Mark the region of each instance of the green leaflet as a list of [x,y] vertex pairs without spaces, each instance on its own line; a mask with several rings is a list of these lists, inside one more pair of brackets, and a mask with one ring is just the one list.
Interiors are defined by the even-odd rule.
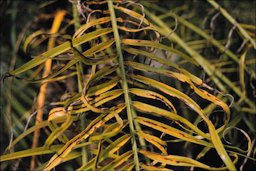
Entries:
[[[44,53],[34,58],[25,64],[18,68],[13,71],[10,72],[11,75],[15,75],[15,76],[31,69],[43,63],[48,59],[52,59],[58,55],[63,53],[71,49],[70,43],[68,42],[66,42],[62,44],[52,49],[51,49]],[[82,36],[74,39],[73,41],[73,45],[74,47],[79,46],[79,45],[91,40],[100,36],[103,35],[110,33],[113,30],[109,29],[100,29]]]
[[[39,155],[55,153],[65,145],[53,145],[49,147],[39,147],[32,149],[25,150],[16,152],[11,154],[2,155],[0,159],[1,162],[9,160],[19,159],[20,158],[27,157],[35,155]],[[66,160],[66,158],[68,158],[73,155],[77,155],[79,153],[77,152],[73,152],[69,154],[64,160]],[[89,143],[84,143],[79,145],[82,145],[78,148],[81,148],[83,146],[89,145]]]
[[[10,148],[12,147],[25,137],[30,134],[34,132],[37,129],[39,129],[47,126],[50,125],[50,121],[45,121],[41,122],[41,123],[30,128],[18,136],[11,144]],[[65,115],[64,117],[60,117],[56,119],[55,120],[56,124],[57,123],[63,122],[66,118]],[[74,121],[77,120],[77,116],[73,116],[73,119]]]
[[187,61],[188,61],[195,65],[198,65],[194,59],[183,53],[182,52],[168,46],[164,45],[163,44],[152,41],[145,40],[131,39],[123,39],[122,42],[123,44],[128,45],[137,46],[141,46],[152,47],[165,50],[178,55],[183,58]]

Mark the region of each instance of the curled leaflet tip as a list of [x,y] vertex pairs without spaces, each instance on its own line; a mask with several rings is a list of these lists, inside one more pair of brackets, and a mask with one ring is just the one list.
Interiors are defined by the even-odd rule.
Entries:
[[228,96],[231,102],[230,101],[229,107],[233,107],[232,106],[234,102],[234,97],[230,94],[226,94],[223,96]]
[[1,84],[4,84],[5,79],[10,77],[15,76],[7,72],[3,74],[0,79],[1,80]]

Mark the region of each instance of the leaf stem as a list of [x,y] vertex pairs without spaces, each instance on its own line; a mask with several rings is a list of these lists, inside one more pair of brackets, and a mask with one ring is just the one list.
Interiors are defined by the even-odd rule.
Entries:
[[137,145],[135,137],[135,133],[134,122],[133,124],[134,117],[132,113],[131,99],[130,98],[128,89],[128,85],[125,73],[124,62],[121,46],[120,38],[118,30],[115,12],[112,0],[108,0],[108,8],[109,8],[112,25],[116,47],[118,58],[119,67],[121,76],[121,82],[122,88],[124,92],[124,95],[126,107],[128,120],[130,129],[132,145],[132,151],[133,149],[135,167],[136,171],[140,171],[139,162]]
[[[74,24],[75,28],[75,31],[79,29],[80,25],[79,15],[77,7],[77,1],[74,1],[72,4],[73,18],[75,22]],[[82,66],[81,62],[80,62],[76,64],[77,75],[78,83],[78,91],[81,92],[82,90],[82,81],[83,83],[82,76],[80,75],[84,74],[82,72]],[[82,157],[82,165],[85,165],[88,161],[87,155],[88,156],[87,152],[86,147],[82,147],[81,151]],[[85,115],[80,115],[82,116],[80,120],[81,124],[80,128],[82,132],[85,128]],[[81,46],[78,46],[77,48],[80,52],[81,50]]]

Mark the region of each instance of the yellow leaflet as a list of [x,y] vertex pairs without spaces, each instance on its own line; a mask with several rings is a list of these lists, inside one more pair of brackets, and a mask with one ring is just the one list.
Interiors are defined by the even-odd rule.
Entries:
[[208,121],[208,123],[207,123],[209,131],[211,136],[212,142],[217,152],[222,160],[226,165],[229,169],[230,170],[236,170],[234,163],[232,162],[223,145],[217,132],[214,127],[214,125],[210,122],[212,121]]
[[93,103],[95,99],[96,102],[95,105],[96,107],[101,105],[118,97],[123,94],[123,91],[121,89],[117,89],[115,90],[109,91],[96,97],[92,100]]
[[[63,134],[59,136],[58,139],[61,143],[65,144],[69,139],[67,138],[65,134]],[[50,122],[49,127],[52,132],[54,132],[58,127],[58,125],[54,122]]]
[[[83,55],[87,57],[87,56],[91,56],[96,53],[99,52],[100,52],[106,49],[112,45],[115,41],[112,39],[109,40],[104,42],[103,42],[92,47],[84,52],[83,51]],[[93,59],[95,58],[90,58]]]
[[207,123],[212,142],[216,150],[223,161],[227,166],[230,170],[235,170],[235,167],[227,153],[220,139],[217,131],[216,131],[214,126],[207,116],[206,117],[199,105],[192,99],[183,93],[165,84],[159,82],[152,79],[147,78],[143,76],[135,75],[133,75],[132,78],[145,84],[149,85],[158,89],[169,95],[176,97],[182,101],[184,101],[187,105],[201,116],[203,120]]
[[197,161],[187,157],[174,155],[160,155],[156,153],[154,153],[144,150],[140,150],[139,152],[150,159],[161,163],[165,163],[169,165],[176,166],[184,166],[193,167],[197,167],[209,170],[223,170],[223,168],[213,168],[209,166]]
[[[103,161],[105,159],[110,156],[117,151],[130,140],[130,135],[126,134],[123,136],[122,136],[112,143],[104,150],[103,150],[99,159],[99,162]],[[78,170],[79,171],[87,170],[92,168],[93,166],[93,162],[94,164],[95,156],[93,159],[89,161],[86,165],[81,166]]]
[[77,30],[73,36],[73,38],[80,37],[87,29],[91,27],[99,24],[103,24],[108,22],[110,21],[110,17],[103,17],[98,19],[92,20],[89,22],[83,25]]
[[159,138],[153,135],[146,133],[142,131],[138,131],[140,132],[136,133],[142,136],[147,137],[147,138],[152,140],[158,143],[159,144],[163,145],[164,146],[168,145],[166,143],[166,142]]
[[168,108],[173,110],[174,113],[178,113],[177,112],[174,106],[168,99],[161,95],[155,92],[148,90],[135,88],[131,88],[129,91],[134,94],[138,96],[154,99],[156,99],[162,101]]
[[[183,93],[167,85],[146,77],[137,75],[133,75],[132,78],[143,83],[154,87],[157,88],[165,93],[170,95],[176,97],[182,101],[183,101],[191,108],[199,114],[206,123],[207,123],[212,142],[219,155],[226,165],[232,170],[234,170],[234,166],[223,145],[218,135],[218,133],[212,123],[205,115],[200,107],[195,101]],[[193,142],[198,143],[198,139],[197,141],[193,140]],[[154,124],[152,125],[151,123],[150,127],[154,126]],[[208,145],[204,144],[206,146],[210,146]],[[192,139],[188,139],[189,141]],[[192,140],[194,138],[193,136]]]
[[64,133],[67,128],[68,130],[68,128],[72,123],[73,122],[71,113],[68,111],[69,112],[65,112],[66,116],[66,119],[64,123],[62,123],[62,125],[58,128],[57,128],[50,134],[45,142],[46,147],[47,146],[50,146],[55,140],[56,139],[63,134],[63,131]]
[[98,149],[95,160],[94,165],[94,170],[97,170],[97,167],[100,155],[102,149],[102,145],[100,140],[98,144]]
[[[124,47],[123,50],[124,50],[129,53],[136,55],[140,55],[145,56],[162,64],[165,65],[172,67],[188,76],[192,81],[198,85],[206,86],[208,89],[210,87],[207,87],[200,78],[199,78],[185,70],[181,68],[176,64],[169,60],[164,59],[157,56],[153,54],[146,51],[140,50],[142,49],[137,49]],[[129,63],[128,61],[127,63]]]
[[108,153],[110,154],[114,154],[116,152],[124,145],[128,142],[129,139],[130,141],[130,136],[125,137],[127,136],[123,137],[123,139],[120,139],[120,140],[119,144],[115,144],[115,146],[113,145],[112,147],[112,144],[107,148],[108,150],[108,148],[111,149],[111,151],[110,149]]
[[131,163],[129,163],[125,165],[121,168],[118,170],[123,171],[132,171],[135,165],[132,161]]
[[105,166],[100,169],[101,171],[112,170],[113,170],[120,165],[128,161],[128,159],[132,156],[133,152],[132,151],[128,151],[122,154],[122,155],[117,157],[117,158]]
[[185,83],[189,84],[192,89],[201,97],[206,100],[210,101],[215,104],[221,106],[226,113],[227,113],[227,117],[224,124],[218,131],[221,131],[228,123],[230,119],[230,111],[228,105],[219,99],[215,96],[211,94],[204,90],[197,88],[193,83],[193,82],[190,77],[181,73],[178,73],[164,69],[160,68],[154,68],[148,65],[138,63],[129,61],[130,62],[126,62],[128,65],[133,67],[133,68],[145,71],[149,71],[162,74],[168,76],[168,77],[172,77],[176,79]]
[[163,154],[167,155],[167,151],[166,150],[162,145],[165,145],[166,147],[166,143],[162,140],[157,137],[153,136],[154,135],[147,134],[142,131],[137,132],[138,135],[143,138],[147,141],[152,144],[162,152],[162,154]]
[[199,139],[196,138],[189,134],[185,132],[172,127],[157,121],[154,121],[154,120],[142,117],[136,117],[136,121],[143,125],[144,125],[159,131],[170,135],[183,140],[198,144],[209,147],[213,147],[212,144],[209,143],[203,140]]
[[[93,80],[100,79],[98,78],[103,76],[98,74],[100,73],[100,71],[96,73],[94,75],[87,80],[86,85],[85,85],[81,95],[81,99],[86,106],[92,111],[96,113],[109,113],[109,109],[105,109],[103,108],[101,109],[96,107],[91,104],[90,103],[88,96],[88,95],[87,91],[89,86],[92,81]],[[116,76],[116,80],[113,80],[117,82],[109,86],[106,86],[108,83],[104,85],[107,87],[103,87],[102,91],[98,91],[98,92],[102,92],[107,91],[107,90],[113,88],[118,82],[119,80]],[[115,70],[111,70],[109,72],[111,73]],[[106,69],[109,70],[109,68]],[[100,86],[102,86],[101,84]],[[95,88],[97,88],[96,86]]]
[[106,63],[106,61],[115,59],[117,57],[113,56],[107,56],[96,58],[92,58],[88,56],[93,56],[94,54],[107,48],[111,46],[114,42],[115,41],[111,40],[109,41],[103,42],[89,49],[82,53],[77,50],[78,49],[72,48],[74,56],[86,65],[93,65],[97,64]]
[[[73,37],[73,38],[78,37],[79,37],[89,28],[96,25],[107,23],[111,21],[110,18],[111,17],[102,17],[102,18],[91,20],[87,23],[81,26],[76,32]],[[125,31],[132,32],[137,32],[149,29],[152,30],[154,29],[150,27],[144,27],[140,29],[133,29],[122,26],[119,26],[120,29]],[[121,18],[117,18],[117,21],[119,22],[123,22],[125,21]]]
[[[117,89],[117,90],[108,91],[96,97],[91,100],[92,104],[94,104],[95,107],[97,107],[101,105],[118,97],[123,94],[123,91],[121,89]],[[77,114],[85,112],[91,110],[84,104],[77,106],[76,108],[75,105],[71,111],[69,111],[73,114],[71,115],[76,114]],[[78,100],[78,97],[77,99],[73,99],[74,101]],[[80,95],[79,93],[78,95]]]
[[119,26],[118,28],[124,31],[129,32],[133,32],[131,33],[136,32],[138,32],[148,30],[157,31],[155,30],[151,27],[147,26],[149,27],[145,27],[138,29],[130,28],[123,26]]
[[141,25],[142,24],[143,26],[143,24],[147,26],[150,25],[150,22],[142,15],[134,11],[127,8],[126,8],[119,6],[114,6],[114,8],[125,13],[130,16],[138,20],[138,21],[142,21]]
[[66,80],[67,78],[75,76],[77,73],[75,72],[71,72],[68,74],[63,75],[53,78],[49,78],[46,80],[43,81],[49,83],[51,82],[54,82]]
[[39,30],[29,35],[26,39],[24,43],[23,50],[26,54],[27,52],[27,50],[29,45],[35,37],[36,37],[43,34],[44,32],[41,30]]
[[203,157],[205,156],[205,154],[212,148],[206,147],[204,147],[196,157],[196,160],[198,160]]
[[113,77],[111,80],[105,83],[97,85],[98,86],[94,86],[89,90],[87,91],[88,96],[93,96],[91,95],[97,96],[101,94],[106,92],[116,86],[120,80],[120,78],[118,77]]
[[[96,4],[101,5],[107,3],[107,1],[105,0],[101,0],[103,1],[90,1],[86,2],[86,4],[91,5]],[[121,0],[113,0],[113,2],[118,3],[122,3],[125,1]]]
[[65,144],[65,146],[58,151],[49,161],[44,169],[45,170],[50,170],[58,165],[62,162],[64,157],[68,155],[82,140],[86,139],[97,129],[103,125],[114,116],[114,112],[116,113],[120,113],[125,107],[124,103],[112,109],[113,111],[106,115],[101,115],[92,122],[91,123],[86,129],[77,135]]
[[89,86],[91,81],[92,82],[97,81],[106,76],[114,72],[115,72],[118,67],[119,66],[107,66],[102,69],[96,72],[91,78],[89,83],[88,84]]
[[143,163],[141,163],[141,167],[145,170],[150,171],[173,171],[173,170],[166,168],[157,167],[157,166],[146,165]]
[[72,152],[66,156],[63,160],[63,162],[66,162],[77,158],[81,156],[81,152],[74,152],[76,151]]
[[64,108],[62,107],[57,107],[52,109],[51,109],[48,115],[48,121],[54,120],[55,119],[59,117],[66,117],[66,112]]
[[[57,108],[53,108],[52,111],[51,109],[48,115],[48,121],[51,121],[49,126],[52,132],[55,132],[56,128],[57,130],[58,128],[57,124],[53,121],[52,120],[56,119],[60,117],[65,117],[66,119],[66,112],[64,108],[62,107],[55,107]],[[64,143],[68,141],[68,138],[63,134],[64,135],[61,135],[57,138],[63,143]]]
[[168,111],[148,104],[137,101],[133,101],[133,103],[132,103],[135,109],[141,112],[146,113],[154,114],[157,116],[162,116],[171,120],[177,121],[176,122],[176,123],[183,127],[182,124],[186,125],[189,129],[189,131],[193,131],[202,137],[207,138],[205,139],[210,139],[209,135],[208,135],[203,132],[193,124],[185,118],[179,115]]
[[[97,141],[105,139],[110,138],[116,135],[120,132],[122,131],[123,126],[119,126],[121,125],[119,123],[115,123],[113,124],[106,129],[106,131],[103,131],[105,132],[99,135],[95,135],[91,136],[90,141]],[[127,122],[123,125],[127,125],[129,123]]]
[[[122,89],[113,89],[115,90],[110,90],[101,94],[100,94],[94,98],[90,100],[94,103],[98,103],[96,102],[103,100],[112,96],[117,96],[115,95],[119,96],[120,92],[122,95]],[[88,88],[88,93],[87,93],[89,97],[94,95],[94,90],[90,90],[94,88],[93,87],[89,87],[91,88]]]
[[81,97],[81,99],[82,101],[87,108],[92,111],[96,113],[109,113],[109,109],[102,108],[98,108],[91,104],[90,103],[90,102],[87,96],[84,92],[84,89]]
[[84,87],[82,91],[80,100],[84,103],[84,105],[88,107],[89,109],[90,110],[96,113],[109,113],[109,110],[100,109],[90,104],[87,93],[87,88],[88,90],[89,83],[91,79],[91,76],[86,82]]
[[251,24],[240,23],[240,26],[246,29],[256,30],[256,26]]
[[149,85],[156,88],[169,95],[177,98],[182,101],[192,109],[198,113],[203,119],[207,119],[199,105],[192,99],[185,94],[178,90],[165,84],[155,80],[139,75],[131,75],[131,79],[132,78],[147,85]]
[[[112,132],[110,131],[117,127],[121,125],[120,124],[119,122],[114,122],[116,123],[111,124],[105,128],[105,129],[103,133],[106,134],[110,132]],[[124,127],[128,124],[127,120],[125,120],[121,121],[123,122],[122,127]]]
[[102,133],[102,134],[97,136],[93,136],[90,140],[91,141],[100,140],[112,137],[113,136],[120,132],[124,126],[123,121],[117,113],[114,113],[114,115],[116,119],[117,123],[115,123],[111,126],[113,127],[110,126],[111,129],[112,128],[108,133],[107,130]]
[[244,78],[245,76],[244,71],[245,73],[245,62],[247,51],[243,53],[240,59],[239,64],[239,74],[241,89],[242,95],[237,103],[238,103],[238,104],[242,102],[246,96],[245,80]]

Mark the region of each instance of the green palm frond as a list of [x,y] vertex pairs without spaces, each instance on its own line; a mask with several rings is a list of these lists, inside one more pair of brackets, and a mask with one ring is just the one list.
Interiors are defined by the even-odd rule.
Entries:
[[[215,66],[200,53],[200,48],[192,48],[191,43],[184,40],[164,22],[163,17],[157,16],[150,12],[150,8],[146,9],[134,2],[117,0],[108,0],[104,1],[84,1],[91,15],[85,23],[81,24],[73,35],[67,35],[61,34],[56,37],[58,45],[36,56],[28,62],[9,73],[16,78],[42,65],[50,58],[53,62],[53,69],[48,77],[38,77],[25,80],[32,83],[67,83],[71,77],[75,81],[74,85],[81,88],[66,97],[55,102],[44,121],[31,127],[17,136],[10,146],[14,147],[36,130],[45,129],[44,135],[41,140],[41,146],[33,149],[26,149],[1,156],[0,162],[33,156],[44,156],[50,154],[50,159],[45,160],[37,169],[50,170],[72,160],[76,160],[78,164],[74,169],[81,170],[166,170],[172,166],[187,167],[195,167],[210,170],[236,170],[237,156],[247,153],[236,150],[222,142],[222,135],[230,123],[231,116],[230,107],[226,102],[228,98],[225,94],[232,89],[250,109],[254,108],[253,102],[244,95],[245,88],[242,90],[236,85],[220,70],[216,70]],[[201,46],[206,46],[206,41],[217,47],[236,63],[242,62],[242,72],[250,72],[248,65],[244,65],[246,52],[241,59],[229,50],[225,49],[217,40],[211,39],[209,35],[188,22],[184,18],[177,16],[177,21],[194,31],[204,39]],[[198,158],[181,154],[172,154],[172,145],[186,143],[201,149]],[[210,150],[215,152],[225,166],[215,166],[199,161],[200,156],[207,156]],[[184,60],[187,66],[205,71],[220,91],[216,91],[197,75],[201,72],[192,72],[181,64]],[[32,40],[40,35],[47,34],[39,31],[25,41],[25,51],[30,46]],[[216,109],[222,113],[219,122],[214,122],[211,117],[211,112]],[[180,108],[181,104],[187,110],[186,115]],[[250,138],[248,138],[248,150],[251,145]],[[177,58],[178,62],[172,60],[172,56]],[[142,2],[147,8],[148,2]],[[82,122],[85,128],[80,129]],[[203,129],[200,125],[205,125]]]

